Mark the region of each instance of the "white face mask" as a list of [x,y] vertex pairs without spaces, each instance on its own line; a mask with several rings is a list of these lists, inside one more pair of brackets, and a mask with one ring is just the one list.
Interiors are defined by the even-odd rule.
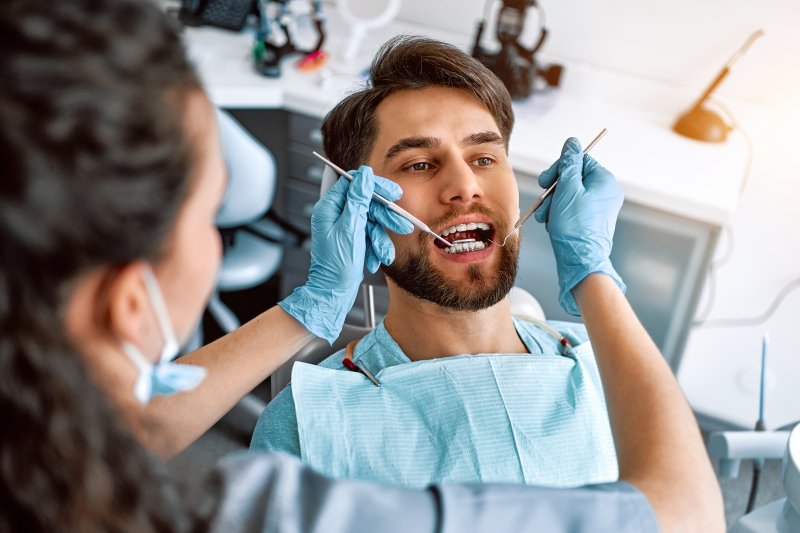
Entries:
[[137,368],[138,375],[134,390],[134,396],[143,404],[147,404],[153,396],[170,395],[179,392],[191,390],[198,386],[206,375],[205,367],[174,363],[170,361],[179,353],[179,345],[171,323],[163,297],[152,269],[148,267],[144,272],[144,282],[164,341],[158,362],[154,365],[145,358],[139,348],[128,342],[122,341],[122,349]]

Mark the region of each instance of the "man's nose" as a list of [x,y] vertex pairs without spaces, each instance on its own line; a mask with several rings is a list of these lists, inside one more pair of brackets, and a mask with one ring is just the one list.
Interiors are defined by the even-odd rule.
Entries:
[[440,193],[440,198],[443,204],[467,204],[473,202],[482,198],[484,194],[482,187],[472,167],[466,161],[459,159],[453,163],[445,174]]

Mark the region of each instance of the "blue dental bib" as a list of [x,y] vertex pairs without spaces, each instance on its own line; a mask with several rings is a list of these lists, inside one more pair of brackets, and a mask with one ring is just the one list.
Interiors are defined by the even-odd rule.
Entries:
[[584,342],[565,355],[513,354],[463,355],[391,366],[378,371],[379,388],[359,373],[334,370],[301,363],[294,364],[292,382],[302,460],[316,470],[330,476],[422,487],[433,483],[506,482],[565,487],[613,481],[618,477],[618,466],[603,393],[590,345]]

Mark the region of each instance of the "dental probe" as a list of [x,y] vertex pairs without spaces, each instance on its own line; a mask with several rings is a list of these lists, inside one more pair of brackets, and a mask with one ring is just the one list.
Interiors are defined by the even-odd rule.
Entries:
[[[373,197],[385,205],[389,209],[405,218],[422,231],[431,235],[444,243],[449,247],[453,245],[452,244],[434,232],[423,222],[395,203],[373,191]],[[312,151],[312,154],[321,160],[332,169],[352,182],[354,178],[348,173],[315,151]]]
[[[530,207],[523,214],[514,226],[510,232],[506,235],[501,244],[489,239],[489,241],[499,246],[504,246],[508,238],[539,208],[546,198],[552,194],[558,181],[558,177],[554,182],[536,198]],[[583,151],[582,154],[586,155],[607,132],[607,128],[604,128],[589,144]]]

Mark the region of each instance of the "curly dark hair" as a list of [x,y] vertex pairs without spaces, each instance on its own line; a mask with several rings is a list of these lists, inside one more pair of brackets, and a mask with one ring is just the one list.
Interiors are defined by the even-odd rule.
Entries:
[[514,122],[512,103],[508,91],[499,78],[473,57],[452,45],[425,37],[401,35],[388,40],[377,53],[370,66],[370,80],[368,86],[347,96],[328,113],[323,122],[322,129],[325,150],[328,157],[344,168],[356,168],[365,163],[374,142],[377,131],[376,109],[385,98],[398,91],[423,89],[429,87],[446,87],[466,90],[483,103],[494,118],[507,149]]
[[157,6],[141,0],[4,1],[0,14],[0,156],[4,170],[0,182],[0,406],[4,427],[0,443],[0,531],[192,531],[205,529],[212,516],[217,498],[213,487],[205,487],[196,499],[169,477],[165,464],[143,449],[108,398],[93,382],[80,354],[67,337],[63,313],[75,280],[92,269],[120,265],[142,258],[156,261],[189,188],[190,150],[182,128],[183,96],[201,89],[171,22]]

